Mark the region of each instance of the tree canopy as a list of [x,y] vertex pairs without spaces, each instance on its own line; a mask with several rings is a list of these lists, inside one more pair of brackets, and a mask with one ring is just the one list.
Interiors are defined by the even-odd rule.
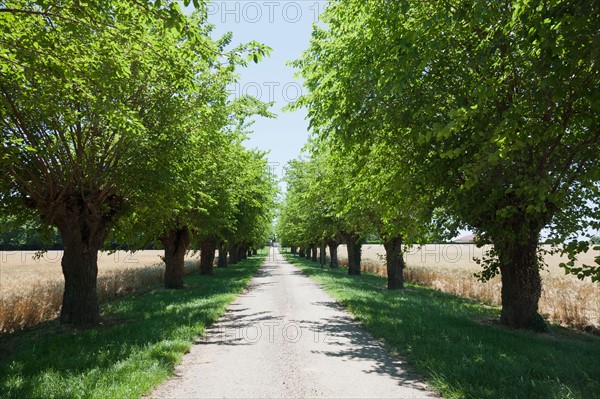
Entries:
[[[160,235],[165,247],[176,231],[177,250],[185,249],[187,230],[201,223],[200,219],[218,198],[216,154],[223,148],[234,149],[241,137],[229,131],[231,125],[257,112],[265,113],[265,106],[250,98],[231,102],[226,87],[236,79],[236,67],[246,65],[246,55],[258,62],[270,49],[253,41],[227,51],[231,34],[215,40],[211,35],[212,27],[207,23],[204,2],[193,1],[199,12],[189,16],[182,14],[176,2],[118,2],[109,0],[83,6],[77,1],[55,2],[18,0],[3,3],[0,13],[0,29],[3,43],[0,49],[0,144],[3,150],[0,160],[2,212],[26,220],[39,215],[41,223],[58,228],[65,249],[62,261],[65,289],[61,318],[62,323],[90,324],[97,323],[99,315],[96,297],[97,254],[108,234],[119,220],[145,222],[146,233]],[[178,275],[166,273],[174,288],[179,286]],[[174,253],[166,251],[166,258]]]
[[[476,3],[460,0],[445,2],[344,1],[330,3],[322,17],[327,27],[315,26],[311,43],[301,59],[293,62],[309,91],[293,106],[306,107],[317,144],[343,143],[334,151],[351,158],[357,169],[360,183],[370,187],[364,199],[382,211],[389,233],[403,235],[414,231],[408,227],[428,223],[452,231],[456,225],[473,229],[479,244],[493,244],[480,275],[484,280],[500,272],[503,281],[502,322],[515,327],[538,326],[537,304],[541,290],[539,268],[543,266],[539,234],[544,228],[573,260],[579,251],[589,249],[589,240],[577,241],[578,235],[600,227],[600,162],[596,154],[600,142],[598,80],[599,9],[596,3],[555,0],[541,4],[518,0],[499,3]],[[600,266],[575,267],[567,262],[565,270],[600,280]]]

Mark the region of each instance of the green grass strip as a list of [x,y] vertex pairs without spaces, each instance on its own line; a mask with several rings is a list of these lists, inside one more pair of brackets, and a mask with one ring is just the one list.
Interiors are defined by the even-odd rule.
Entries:
[[265,259],[266,250],[259,255],[223,269],[215,269],[215,276],[192,275],[186,278],[185,283],[189,288],[182,290],[168,290],[158,289],[140,296],[127,298],[104,305],[102,311],[105,325],[98,328],[78,331],[62,327],[55,321],[26,332],[14,334],[3,339],[11,345],[8,355],[4,344],[4,358],[0,363],[0,398],[138,398],[173,374],[174,367],[191,347],[196,338],[203,335],[206,328],[225,312],[227,305],[241,293]]
[[408,284],[405,291],[390,291],[385,289],[386,278],[366,273],[359,277],[347,276],[347,269],[322,269],[312,262],[286,253],[285,257],[318,283],[361,322],[364,327],[387,345],[390,350],[406,358],[410,365],[423,376],[433,389],[446,398],[600,398],[600,338],[553,326],[549,335],[510,330],[493,322],[499,318],[499,309],[423,287]]

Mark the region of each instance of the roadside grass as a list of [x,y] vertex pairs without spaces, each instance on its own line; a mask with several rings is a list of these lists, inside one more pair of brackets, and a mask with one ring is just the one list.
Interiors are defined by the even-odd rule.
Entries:
[[30,330],[2,336],[0,368],[0,398],[139,398],[172,374],[175,366],[190,348],[197,337],[203,335],[206,328],[225,312],[227,305],[241,293],[264,260],[267,252],[263,249],[258,255],[224,269],[215,269],[214,276],[201,276],[197,274],[186,277],[185,282],[188,288],[181,290],[168,290],[160,289],[138,296],[133,296],[106,304],[102,308],[103,325],[94,329],[77,330],[60,326],[56,320],[44,324]]
[[410,283],[404,291],[390,291],[386,289],[386,279],[380,276],[366,273],[359,277],[348,276],[345,269],[323,269],[313,262],[285,253],[285,258],[317,282],[351,313],[368,330],[376,337],[383,340],[390,350],[405,358],[426,380],[433,389],[447,398],[600,398],[600,337],[580,333],[557,326],[551,326],[549,335],[507,329],[496,322],[501,309]]

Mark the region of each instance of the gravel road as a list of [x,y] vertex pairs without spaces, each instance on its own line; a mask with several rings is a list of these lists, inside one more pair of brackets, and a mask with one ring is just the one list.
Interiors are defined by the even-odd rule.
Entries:
[[362,398],[437,398],[415,375],[405,370],[400,359],[391,356],[383,346],[364,330],[321,288],[292,265],[284,261],[277,248],[273,248],[271,255],[251,282],[247,291],[231,304],[226,314],[195,345],[176,369],[176,375],[150,393],[149,398]]

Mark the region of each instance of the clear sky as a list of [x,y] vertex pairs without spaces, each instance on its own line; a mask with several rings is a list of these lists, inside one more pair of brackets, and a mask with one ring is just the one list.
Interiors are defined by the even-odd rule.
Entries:
[[249,148],[256,148],[270,151],[268,157],[277,175],[281,176],[283,168],[288,161],[298,156],[308,137],[308,121],[304,119],[307,113],[303,110],[282,113],[281,109],[291,101],[295,100],[304,90],[299,79],[293,78],[295,70],[285,64],[289,61],[299,58],[302,51],[308,47],[313,23],[318,20],[318,16],[327,3],[319,0],[277,1],[215,0],[208,5],[209,22],[216,26],[215,38],[229,31],[233,33],[233,45],[255,40],[272,48],[271,56],[256,64],[250,63],[248,67],[239,70],[241,76],[239,84],[231,88],[233,95],[250,94],[266,102],[274,101],[275,105],[270,110],[277,115],[277,119],[258,118],[252,128],[253,132],[246,144]]

